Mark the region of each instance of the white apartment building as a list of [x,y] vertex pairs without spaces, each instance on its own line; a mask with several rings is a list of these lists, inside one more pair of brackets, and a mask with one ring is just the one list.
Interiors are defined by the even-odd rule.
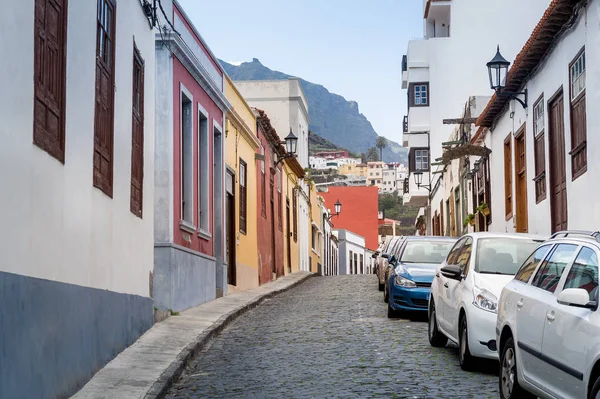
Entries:
[[[424,38],[410,41],[402,70],[403,88],[408,89],[409,111],[405,119],[403,141],[404,146],[410,147],[409,156],[409,178],[404,188],[404,203],[426,207],[427,232],[431,233],[431,217],[436,211],[441,212],[443,207],[443,194],[439,187],[442,183],[439,174],[434,173],[440,168],[436,160],[442,156],[442,145],[452,133],[455,122],[451,121],[462,115],[465,100],[472,96],[491,94],[486,64],[493,56],[497,46],[501,44],[505,55],[515,57],[522,45],[522,37],[528,36],[551,0],[492,0],[484,2],[477,0],[454,0],[442,1],[424,0]],[[421,185],[417,186],[416,179],[420,179]]]
[[[238,90],[247,102],[251,106],[265,111],[269,117],[272,125],[282,138],[288,135],[290,131],[298,137],[296,157],[303,168],[309,168],[308,135],[308,128],[310,121],[308,110],[308,103],[298,78],[290,78],[286,80],[246,81],[238,81],[234,82]],[[310,245],[309,240],[311,229],[310,223],[309,192],[305,180],[299,180],[298,215],[299,261],[300,270],[309,271],[309,261]]]
[[365,238],[348,230],[342,229],[334,229],[333,234],[337,237],[339,244],[339,263],[338,267],[339,275],[362,274],[369,274],[366,256]]
[[339,158],[329,157],[325,157],[309,156],[309,164],[311,169],[320,170],[333,169],[337,170],[340,166],[345,165],[357,165],[361,163],[361,158],[355,158],[343,157]]
[[383,169],[386,163],[378,161],[376,162],[367,162],[367,185],[381,187],[383,180]]
[[[514,92],[527,91],[526,108],[517,101],[498,96],[494,96],[477,122],[481,127],[473,141],[490,149],[491,213],[487,219],[489,231],[527,232],[544,235],[567,229],[596,231],[600,222],[600,208],[595,204],[599,193],[600,169],[593,166],[600,153],[600,137],[595,133],[600,123],[600,76],[598,72],[600,63],[600,0],[555,0],[545,14],[540,13],[538,25],[531,35],[524,35],[519,38],[523,48],[510,67],[505,89]],[[524,96],[519,94],[518,99],[524,100]]]
[[6,3],[0,18],[0,51],[3,55],[0,86],[4,95],[0,97],[2,190],[0,197],[0,220],[3,228],[0,234],[0,338],[0,398],[47,398],[70,397],[99,369],[153,325],[152,279],[153,257],[155,79],[155,32],[138,0],[98,0],[94,1],[32,0]]

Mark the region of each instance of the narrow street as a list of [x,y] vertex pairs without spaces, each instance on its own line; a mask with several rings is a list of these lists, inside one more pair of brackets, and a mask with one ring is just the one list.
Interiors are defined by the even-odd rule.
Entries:
[[167,399],[180,398],[267,398],[397,397],[420,398],[498,398],[496,364],[485,364],[480,373],[466,373],[459,368],[456,347],[431,348],[427,339],[427,324],[424,317],[419,320],[388,319],[381,292],[377,291],[375,275],[354,276],[314,277],[297,287],[270,300],[238,319],[213,341],[212,345],[194,361],[167,395]]

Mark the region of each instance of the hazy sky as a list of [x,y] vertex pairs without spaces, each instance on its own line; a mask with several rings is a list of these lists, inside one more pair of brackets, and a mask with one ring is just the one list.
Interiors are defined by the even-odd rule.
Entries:
[[257,58],[268,68],[304,78],[309,81],[324,85],[327,89],[359,104],[359,109],[372,123],[377,133],[401,143],[402,119],[406,112],[406,93],[401,86],[401,62],[409,40],[422,37],[423,15],[423,0],[302,0],[293,2],[288,0],[230,0],[226,2],[191,0],[179,0],[196,27],[217,57],[232,63],[247,61]]

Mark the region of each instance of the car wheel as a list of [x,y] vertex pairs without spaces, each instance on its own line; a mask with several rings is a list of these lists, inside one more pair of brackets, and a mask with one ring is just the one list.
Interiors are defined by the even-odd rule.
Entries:
[[434,304],[432,300],[429,316],[429,322],[428,331],[429,341],[432,347],[443,347],[447,344],[448,338],[442,333],[438,329],[436,315],[436,310]]
[[600,377],[597,377],[593,386],[589,394],[588,399],[595,399],[600,397]]
[[468,342],[468,332],[467,319],[465,314],[460,320],[459,346],[459,360],[461,368],[466,371],[469,371],[473,369],[474,362],[475,360],[471,354],[469,349]]
[[[526,399],[531,398],[535,398],[536,396],[527,392],[520,386],[518,381],[516,353],[513,339],[512,337],[507,340],[503,348],[500,360],[500,368],[499,385],[500,397],[503,399],[509,399],[522,398]],[[598,380],[595,385],[598,385]]]
[[378,282],[378,290],[380,291],[384,291],[385,285],[386,284],[382,284]]
[[384,285],[384,302],[387,303],[388,303],[389,299],[389,293],[387,285]]

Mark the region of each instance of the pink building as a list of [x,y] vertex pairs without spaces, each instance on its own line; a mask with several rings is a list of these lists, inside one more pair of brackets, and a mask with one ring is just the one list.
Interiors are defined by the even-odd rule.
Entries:
[[177,2],[163,4],[174,28],[179,34],[167,33],[157,37],[156,56],[157,61],[156,102],[155,203],[155,262],[153,284],[153,295],[156,307],[161,310],[184,310],[223,295],[227,281],[224,251],[224,115],[230,106],[224,95],[224,71],[202,38]]

